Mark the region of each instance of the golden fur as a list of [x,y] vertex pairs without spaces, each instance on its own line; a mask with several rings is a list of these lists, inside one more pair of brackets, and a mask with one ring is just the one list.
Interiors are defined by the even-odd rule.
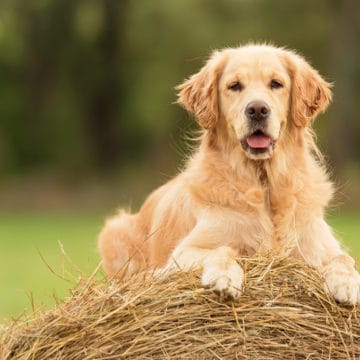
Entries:
[[[344,253],[324,219],[324,210],[332,197],[333,187],[320,160],[315,156],[318,151],[314,142],[310,124],[317,114],[325,110],[331,100],[330,85],[300,56],[290,51],[265,45],[250,45],[215,52],[202,69],[179,86],[179,103],[195,115],[203,131],[200,145],[179,175],[152,193],[137,214],[122,212],[107,220],[99,238],[99,247],[105,271],[110,276],[114,276],[127,264],[128,273],[154,268],[173,270],[179,267],[185,270],[195,267],[203,269],[202,284],[226,296],[237,297],[242,293],[243,271],[235,260],[238,254],[251,254],[272,249],[286,253],[318,268],[323,274],[328,289],[338,301],[353,304],[360,303],[360,275],[355,271],[353,258]],[[245,115],[245,108],[250,101],[259,99],[266,102],[272,110],[265,129],[273,142],[265,152],[256,153],[239,145],[249,134],[249,122]],[[281,88],[273,88],[269,85],[273,79],[281,83]],[[239,83],[240,90],[234,90],[230,87]]]

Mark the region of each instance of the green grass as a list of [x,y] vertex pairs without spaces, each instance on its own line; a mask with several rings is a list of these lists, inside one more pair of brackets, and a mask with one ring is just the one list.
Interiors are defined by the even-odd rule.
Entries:
[[76,270],[64,256],[59,243],[63,246],[68,258],[85,274],[90,274],[95,269],[99,262],[96,246],[96,237],[102,223],[102,216],[51,215],[41,214],[32,215],[27,213],[22,215],[0,216],[0,241],[1,245],[0,266],[0,322],[5,318],[18,316],[24,309],[31,310],[31,296],[37,306],[43,305],[48,306],[54,303],[54,295],[62,298],[73,284],[61,279],[61,276],[74,281],[74,277],[68,273],[77,274]]
[[360,212],[342,213],[338,209],[337,213],[329,217],[329,222],[333,229],[336,236],[341,242],[343,246],[351,256],[353,256],[357,263],[358,268],[360,271]]
[[[63,276],[73,280],[77,280],[68,273],[76,274],[74,267],[63,255],[59,243],[61,243],[68,257],[83,273],[88,275],[95,269],[99,262],[96,246],[96,237],[103,220],[101,215],[84,216],[68,215],[34,214],[24,214],[20,215],[0,215],[0,242],[1,246],[0,265],[0,324],[5,319],[18,316],[26,309],[31,311],[31,296],[34,300],[35,305],[50,307],[54,302],[54,293],[61,298],[65,296],[73,285],[59,277]],[[337,214],[330,217],[330,222],[339,237],[343,239],[344,244],[355,258],[360,262],[360,213],[351,213],[342,215]],[[56,276],[52,271],[56,272]]]

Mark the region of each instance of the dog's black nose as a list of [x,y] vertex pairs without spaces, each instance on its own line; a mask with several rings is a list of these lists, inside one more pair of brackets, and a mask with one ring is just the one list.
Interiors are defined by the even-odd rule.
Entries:
[[271,111],[269,107],[265,102],[261,101],[252,101],[246,106],[245,113],[248,119],[251,120],[257,121],[264,120],[269,116]]

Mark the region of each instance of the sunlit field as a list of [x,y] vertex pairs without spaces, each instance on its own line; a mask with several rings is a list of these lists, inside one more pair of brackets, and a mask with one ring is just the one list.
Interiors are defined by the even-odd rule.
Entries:
[[0,273],[1,295],[0,318],[18,316],[24,309],[32,310],[32,301],[37,306],[44,305],[48,306],[53,303],[55,296],[62,298],[73,285],[76,278],[83,274],[88,275],[95,269],[99,262],[96,246],[96,237],[102,222],[102,216],[54,215],[39,214],[33,215],[24,215],[0,216],[0,234],[1,250]]
[[[96,247],[96,236],[102,224],[104,215],[91,215],[83,216],[71,214],[67,215],[41,214],[23,214],[21,215],[0,215],[0,224],[1,259],[0,264],[0,323],[12,317],[16,317],[26,310],[31,312],[34,304],[35,308],[39,306],[49,307],[54,304],[55,298],[64,298],[81,274],[88,276],[92,273],[99,263],[99,259]],[[356,259],[360,262],[360,213],[349,213],[343,214],[339,211],[330,217],[330,221],[339,237],[343,239],[344,245]]]

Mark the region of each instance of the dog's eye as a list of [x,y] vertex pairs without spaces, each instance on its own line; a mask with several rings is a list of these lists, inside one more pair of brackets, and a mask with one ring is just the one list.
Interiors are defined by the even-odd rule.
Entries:
[[271,80],[270,86],[272,89],[276,89],[284,87],[283,86],[283,84],[278,80],[272,79],[274,80]]
[[238,81],[237,82],[231,83],[228,87],[229,90],[234,91],[241,91],[243,89],[243,85]]

